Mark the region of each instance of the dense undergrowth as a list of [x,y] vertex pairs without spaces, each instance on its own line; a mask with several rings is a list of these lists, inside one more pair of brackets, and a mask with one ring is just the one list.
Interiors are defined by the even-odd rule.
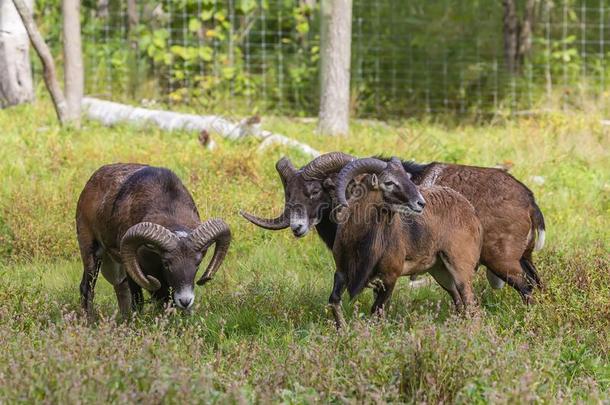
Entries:
[[[106,128],[88,121],[81,130],[59,130],[49,105],[42,103],[0,111],[0,360],[0,402],[199,402],[406,402],[610,402],[610,188],[609,129],[600,125],[596,115],[552,115],[521,120],[499,120],[477,125],[418,120],[386,124],[368,121],[354,122],[349,138],[325,138],[314,135],[314,124],[282,117],[265,119],[264,127],[296,138],[324,151],[341,150],[362,156],[383,153],[424,161],[437,160],[489,166],[499,164],[511,166],[511,172],[532,188],[546,217],[547,247],[535,257],[546,290],[536,292],[536,304],[526,309],[512,289],[491,290],[480,271],[474,287],[482,310],[467,320],[451,314],[448,296],[435,284],[412,291],[405,280],[398,285],[386,320],[371,320],[367,313],[371,303],[371,292],[344,304],[350,328],[337,335],[325,307],[332,281],[333,259],[314,233],[299,241],[286,232],[261,231],[237,215],[241,207],[262,215],[279,213],[284,199],[273,164],[282,155],[289,155],[299,165],[308,158],[282,147],[259,154],[254,139],[237,144],[220,139],[214,152],[202,148],[195,135],[124,126]],[[203,217],[219,216],[229,221],[235,237],[230,252],[215,281],[197,289],[197,303],[191,316],[149,305],[132,323],[117,323],[115,295],[106,280],[99,279],[95,303],[100,321],[90,326],[80,316],[78,288],[82,271],[74,231],[74,213],[77,197],[90,174],[101,164],[119,161],[143,162],[169,167],[177,173],[191,191]]]

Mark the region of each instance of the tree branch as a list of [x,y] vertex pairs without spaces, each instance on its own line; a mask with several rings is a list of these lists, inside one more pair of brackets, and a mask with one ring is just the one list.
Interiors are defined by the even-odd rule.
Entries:
[[50,93],[60,123],[63,124],[67,121],[67,105],[61,88],[56,77],[56,70],[50,50],[44,41],[33,19],[32,13],[23,0],[12,0],[18,12],[27,31],[31,42],[42,62],[43,66],[43,75],[46,86]]

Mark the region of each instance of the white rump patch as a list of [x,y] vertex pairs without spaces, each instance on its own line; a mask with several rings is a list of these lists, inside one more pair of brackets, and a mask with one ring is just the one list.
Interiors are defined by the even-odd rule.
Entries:
[[538,234],[534,249],[537,251],[541,250],[544,246],[545,242],[545,230],[539,228],[537,231]]
[[188,235],[188,233],[183,231],[176,231],[175,234],[180,238],[186,238]]

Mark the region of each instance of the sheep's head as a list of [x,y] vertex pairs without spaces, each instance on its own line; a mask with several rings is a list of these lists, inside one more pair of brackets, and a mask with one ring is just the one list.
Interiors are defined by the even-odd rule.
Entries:
[[[143,222],[135,225],[128,229],[122,239],[120,248],[122,261],[129,276],[141,287],[150,291],[155,291],[161,288],[163,283],[173,291],[173,300],[177,307],[188,310],[194,302],[194,281],[199,266],[208,249],[212,244],[216,244],[213,256],[206,270],[196,284],[202,285],[211,279],[221,264],[228,250],[231,239],[231,235],[228,225],[220,219],[212,219],[203,223],[191,232],[173,232],[163,226],[148,222]],[[162,274],[149,275],[143,271],[138,260],[138,252],[142,249],[154,252],[162,262]]]
[[279,174],[284,188],[285,206],[282,214],[275,218],[271,219],[260,218],[242,211],[242,215],[251,222],[266,229],[277,230],[290,227],[295,237],[302,237],[313,227],[319,223],[325,211],[332,209],[332,201],[330,193],[334,186],[330,178],[332,174],[337,172],[355,158],[339,152],[334,152],[320,156],[298,171],[292,164],[288,158],[284,157],[276,163],[276,169]]
[[[416,186],[411,180],[411,175],[405,171],[400,159],[394,157],[388,162],[373,158],[358,159],[348,164],[342,169],[337,178],[337,186],[336,193],[339,206],[344,207],[348,205],[347,196],[347,187],[351,180],[360,175],[365,174],[370,174],[370,185],[373,190],[378,190],[382,193],[384,201],[394,209],[401,212],[409,212],[417,214],[422,212],[425,205],[425,201]],[[367,190],[352,190],[352,195],[360,194]]]

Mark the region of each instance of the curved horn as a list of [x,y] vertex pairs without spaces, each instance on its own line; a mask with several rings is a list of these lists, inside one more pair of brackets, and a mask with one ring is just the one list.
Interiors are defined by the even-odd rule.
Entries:
[[[274,230],[279,230],[287,228],[289,225],[289,218],[285,207],[282,214],[275,218],[269,219],[258,217],[241,210],[239,213],[249,221],[256,225],[265,229]],[[276,164],[276,170],[280,176],[285,192],[288,181],[295,175],[297,171],[288,158],[282,157]]]
[[189,241],[192,243],[195,250],[200,251],[206,250],[212,243],[216,244],[213,256],[204,273],[197,282],[198,285],[202,285],[211,280],[226,256],[231,240],[231,233],[228,225],[222,219],[210,219],[197,227],[189,236]]
[[339,205],[343,206],[347,206],[346,190],[349,183],[352,179],[361,174],[368,173],[374,173],[378,174],[387,168],[387,163],[375,158],[365,158],[356,160],[350,163],[342,169],[338,176],[336,191]]
[[332,152],[321,155],[302,168],[303,176],[306,180],[322,180],[327,177],[331,173],[340,171],[347,164],[355,159],[353,156],[345,154],[341,152]]
[[287,228],[290,224],[289,222],[289,218],[285,211],[279,216],[275,218],[268,219],[255,216],[240,209],[239,214],[249,221],[254,224],[265,229],[272,230],[279,230]]
[[280,176],[284,189],[289,180],[295,175],[297,171],[291,162],[287,157],[283,157],[279,160],[278,160],[275,167]]
[[163,251],[173,251],[177,246],[177,237],[168,229],[160,225],[148,222],[142,222],[130,227],[124,235],[121,241],[120,248],[120,254],[126,271],[135,282],[142,287],[150,291],[156,290],[160,288],[160,283],[155,277],[146,275],[142,271],[137,261],[137,249],[142,245],[149,244]]

